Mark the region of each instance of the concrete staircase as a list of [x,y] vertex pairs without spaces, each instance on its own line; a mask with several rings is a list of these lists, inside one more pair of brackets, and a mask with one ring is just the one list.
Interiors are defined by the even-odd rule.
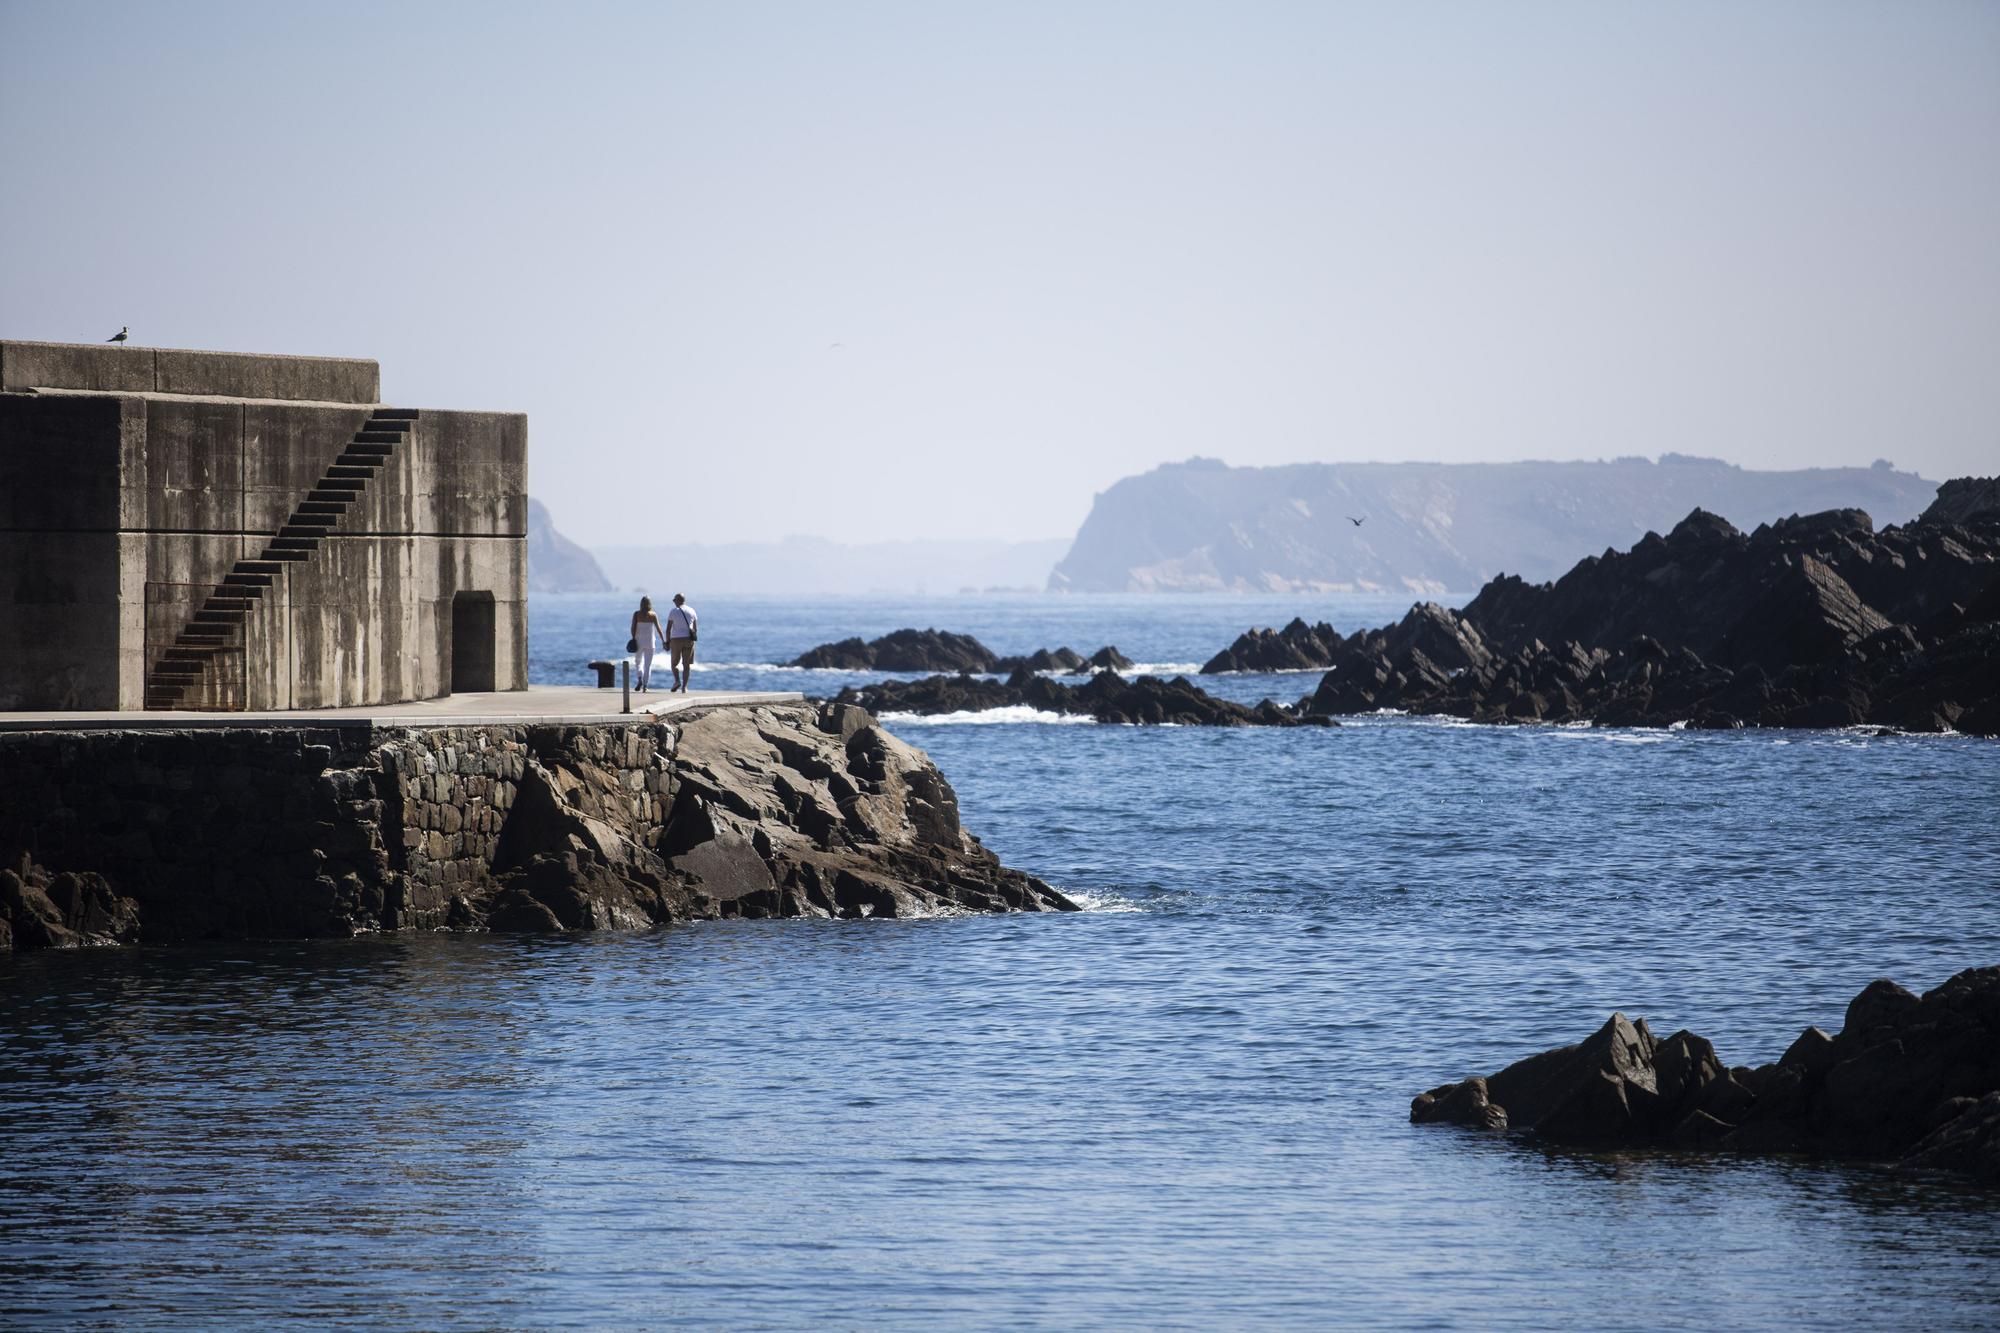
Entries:
[[408,435],[419,413],[416,409],[377,408],[288,518],[258,557],[239,560],[229,574],[211,591],[173,641],[149,666],[145,686],[145,709],[177,709],[210,674],[223,652],[248,650],[243,640],[250,615],[284,566],[308,561]]

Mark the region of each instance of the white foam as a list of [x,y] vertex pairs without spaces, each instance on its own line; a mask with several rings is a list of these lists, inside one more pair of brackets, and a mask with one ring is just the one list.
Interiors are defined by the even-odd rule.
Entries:
[[1095,719],[1086,715],[1068,715],[1035,709],[1022,704],[982,710],[963,710],[938,714],[923,714],[895,711],[880,713],[880,721],[903,726],[1025,724],[1066,725],[1095,725]]
[[[1211,674],[1221,676],[1325,676],[1331,669],[1326,667],[1302,667],[1264,670],[1228,670]],[[1162,664],[1158,666],[1143,669],[1155,672],[1167,671],[1199,673],[1200,664]]]
[[1647,728],[1594,727],[1586,730],[1578,730],[1565,727],[1547,728],[1550,734],[1566,738],[1595,740],[1610,744],[1631,745],[1661,744],[1676,739],[1672,733],[1684,729],[1679,727],[1669,729]]
[[[1118,673],[1122,676],[1140,676],[1147,675],[1169,677],[1179,675],[1198,675],[1202,664],[1191,662],[1163,662],[1159,663],[1136,663]],[[1242,673],[1246,674],[1280,674],[1278,673]]]
[[1143,910],[1139,905],[1128,900],[1108,893],[1086,890],[1075,890],[1061,889],[1065,896],[1086,912],[1099,913],[1135,913]]

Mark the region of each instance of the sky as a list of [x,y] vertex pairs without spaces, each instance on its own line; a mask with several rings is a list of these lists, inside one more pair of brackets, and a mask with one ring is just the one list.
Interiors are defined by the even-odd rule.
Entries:
[[1241,464],[1705,454],[1757,468],[1893,463],[1935,478],[2000,469],[2000,3],[1978,3],[1210,3],[162,4],[0,0],[0,337],[94,342],[129,324],[136,344],[379,358],[386,400],[406,406],[528,412],[532,490],[583,543],[1064,537],[1118,478],[1197,454]]

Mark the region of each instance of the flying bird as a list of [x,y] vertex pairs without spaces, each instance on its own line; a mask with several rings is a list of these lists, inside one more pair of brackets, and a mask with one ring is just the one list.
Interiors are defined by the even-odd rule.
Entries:
[[118,344],[126,342],[129,336],[129,326],[122,326],[118,333],[107,340],[108,343]]
[[1351,516],[1346,516],[1349,522],[1358,528],[1365,522],[1365,516],[1358,518]]

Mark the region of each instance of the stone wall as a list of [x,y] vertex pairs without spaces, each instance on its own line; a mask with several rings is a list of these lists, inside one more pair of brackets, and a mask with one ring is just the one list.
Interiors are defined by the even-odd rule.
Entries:
[[[37,919],[35,880],[96,875],[137,925],[119,933],[155,941],[209,938],[335,936],[383,930],[635,928],[668,921],[739,915],[902,916],[937,911],[1065,908],[1068,902],[1039,880],[1007,869],[960,827],[951,788],[922,753],[900,743],[856,707],[790,705],[704,710],[655,721],[580,726],[245,728],[0,733],[0,867],[0,915],[17,939]],[[60,913],[44,943],[89,943],[94,933]]]

